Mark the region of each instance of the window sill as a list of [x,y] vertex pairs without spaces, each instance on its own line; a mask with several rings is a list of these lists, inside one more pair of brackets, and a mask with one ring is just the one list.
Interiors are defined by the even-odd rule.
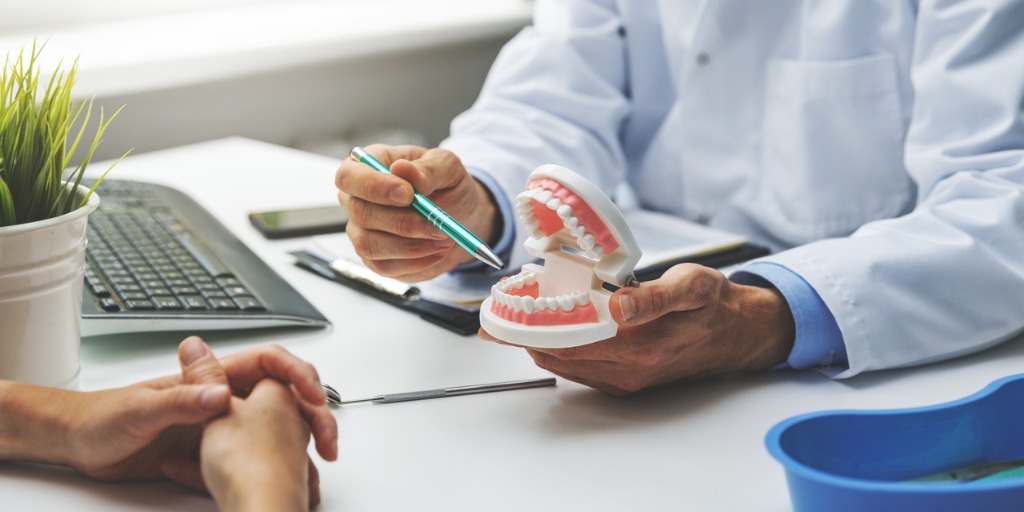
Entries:
[[306,0],[286,3],[121,21],[48,31],[0,33],[0,51],[16,52],[37,37],[48,44],[42,56],[42,70],[53,69],[59,61],[80,57],[77,93],[82,96],[107,96],[164,89],[228,79],[297,66],[361,58],[412,49],[478,40],[516,31],[530,22],[533,3],[527,0]]

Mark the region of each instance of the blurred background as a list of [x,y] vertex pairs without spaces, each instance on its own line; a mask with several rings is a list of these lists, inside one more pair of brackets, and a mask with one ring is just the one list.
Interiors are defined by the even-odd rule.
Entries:
[[133,154],[229,136],[237,135],[343,158],[352,145],[376,142],[435,145],[447,135],[450,120],[473,103],[490,65],[503,43],[530,22],[532,3],[528,0],[157,0],[0,0],[0,53],[13,55],[37,41],[46,43],[41,66],[44,71],[80,59],[76,96],[92,99],[109,114],[122,105],[126,107],[107,132],[98,159],[114,158],[133,147]]

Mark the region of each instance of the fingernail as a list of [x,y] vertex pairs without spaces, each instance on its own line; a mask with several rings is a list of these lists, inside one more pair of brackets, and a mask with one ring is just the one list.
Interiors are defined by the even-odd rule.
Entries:
[[193,338],[188,338],[183,344],[180,350],[180,356],[183,366],[188,366],[202,358],[208,353],[205,344]]
[[429,232],[430,236],[441,239],[447,239],[446,235],[437,226],[431,225]]
[[634,298],[630,295],[624,294],[619,296],[619,304],[622,316],[624,321],[628,321],[636,315],[636,306]]
[[228,396],[228,388],[225,386],[215,386],[202,391],[200,398],[200,406],[205,410],[220,410]]
[[406,198],[406,193],[405,188],[399,185],[392,188],[389,193],[389,197],[393,202],[401,204],[405,204],[408,202]]

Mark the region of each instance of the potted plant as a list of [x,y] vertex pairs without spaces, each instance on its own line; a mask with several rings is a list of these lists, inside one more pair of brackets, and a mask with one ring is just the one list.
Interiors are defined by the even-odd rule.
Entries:
[[[58,65],[51,76],[42,81],[38,60],[43,47],[33,43],[31,51],[23,50],[16,56],[7,55],[0,76],[0,378],[50,386],[77,387],[79,368],[80,324],[87,217],[100,203],[93,189],[81,185],[84,173],[107,127],[120,110],[107,119],[100,108],[99,122],[90,143],[86,135],[92,111],[92,100],[75,100],[70,92],[76,80],[77,59],[66,72]],[[85,148],[82,158],[75,164],[71,164],[80,146]]]

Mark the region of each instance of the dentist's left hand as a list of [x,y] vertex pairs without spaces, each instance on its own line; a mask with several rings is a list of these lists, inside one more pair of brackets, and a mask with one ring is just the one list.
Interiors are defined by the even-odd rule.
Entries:
[[[660,278],[635,288],[621,288],[614,293],[609,303],[610,313],[619,326],[615,337],[587,345],[560,349],[525,348],[538,366],[564,378],[616,395],[627,395],[644,389],[716,374],[765,369],[785,361],[792,348],[795,331],[792,315],[786,302],[777,290],[736,284],[714,269],[692,264],[683,264],[671,268]],[[481,337],[506,344],[485,332],[480,330]]]

